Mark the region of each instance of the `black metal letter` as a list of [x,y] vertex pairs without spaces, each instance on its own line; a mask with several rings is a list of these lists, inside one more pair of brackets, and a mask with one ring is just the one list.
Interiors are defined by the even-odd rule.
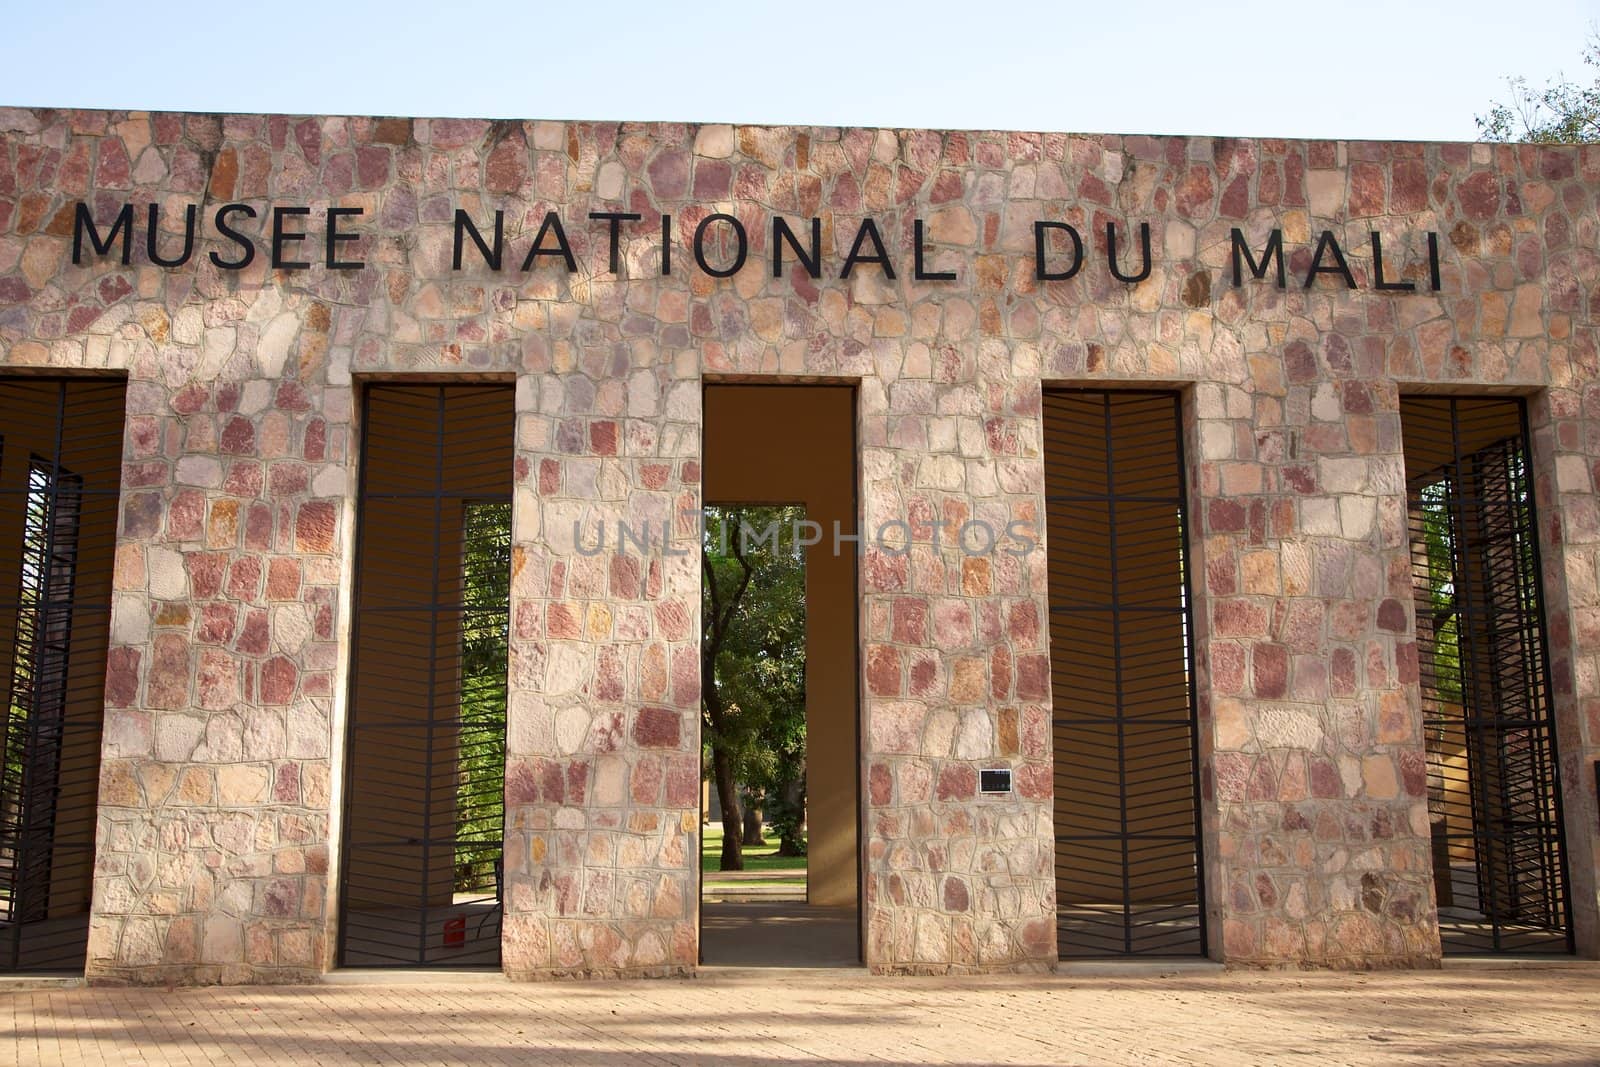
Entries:
[[306,261],[292,261],[284,259],[284,245],[290,242],[303,241],[307,236],[305,232],[290,232],[284,230],[284,222],[287,217],[309,216],[311,208],[302,206],[286,207],[274,206],[272,217],[271,266],[275,269],[309,269],[312,265]]
[[[841,270],[840,279],[847,279],[855,265],[859,263],[878,263],[889,280],[894,280],[896,276],[874,221],[869,217],[863,219],[850,251]],[[870,240],[876,252],[872,255],[861,255],[862,245]]]
[[811,245],[810,252],[800,246],[798,239],[784,219],[774,216],[773,221],[772,236],[773,278],[783,277],[783,245],[786,241],[811,279],[821,278],[821,218],[811,218]]
[[[1309,289],[1319,273],[1341,274],[1348,288],[1353,290],[1358,287],[1349,269],[1342,251],[1331,230],[1324,230],[1320,235],[1311,266],[1307,274],[1304,287]],[[1331,249],[1336,266],[1322,266],[1323,253]]]
[[661,276],[668,276],[671,272],[671,215],[663,214],[661,218],[662,247],[661,258]]
[[122,239],[122,265],[129,265],[131,258],[132,204],[125,204],[119,213],[110,231],[102,241],[86,204],[80,201],[76,204],[73,245],[73,261],[75,265],[80,263],[83,237],[86,231],[95,254],[104,255],[109,253],[113,242],[120,232]]
[[[561,256],[564,260],[569,273],[575,273],[577,269],[575,261],[567,241],[560,219],[555,211],[548,211],[523,262],[521,269],[526,271],[531,269],[536,256]],[[547,232],[553,233],[557,244],[555,249],[543,249],[542,244]]]
[[363,209],[351,207],[329,207],[328,214],[326,240],[326,267],[330,270],[358,270],[365,267],[365,263],[359,260],[351,261],[342,261],[337,258],[339,243],[357,240],[360,235],[348,233],[342,234],[337,231],[338,219],[342,217],[359,216],[363,214]]
[[1437,233],[1429,231],[1427,237],[1429,260],[1430,278],[1432,291],[1437,292],[1441,289],[1439,254]]
[[615,275],[619,270],[620,223],[624,221],[637,221],[642,218],[641,214],[629,212],[591,212],[588,217],[592,220],[606,220],[609,224],[609,251],[608,270]]
[[454,233],[453,270],[461,271],[465,237],[470,236],[490,269],[499,272],[502,268],[504,212],[497,209],[494,215],[494,234],[492,250],[485,242],[467,212],[458,208],[455,212]]
[[209,259],[218,268],[226,270],[243,270],[253,262],[256,252],[254,245],[246,236],[233,229],[228,223],[228,215],[241,213],[248,218],[254,218],[258,215],[253,208],[245,204],[234,203],[224,205],[217,210],[214,217],[214,225],[220,234],[243,248],[243,256],[237,260],[225,261],[214,251],[209,252]]
[[1382,250],[1380,233],[1372,230],[1371,237],[1373,256],[1374,286],[1376,290],[1397,291],[1414,291],[1416,285],[1411,282],[1388,282],[1384,281]]
[[1257,280],[1263,280],[1271,264],[1276,260],[1278,285],[1280,289],[1286,288],[1286,271],[1282,247],[1283,235],[1281,229],[1272,229],[1259,264],[1250,251],[1243,232],[1238,228],[1232,228],[1230,232],[1232,252],[1233,286],[1238,287],[1242,286],[1243,265],[1247,264],[1252,277]]
[[[1039,220],[1034,222],[1035,242],[1035,278],[1042,281],[1067,280],[1075,276],[1081,268],[1083,260],[1084,250],[1081,238],[1076,228],[1067,223],[1045,220]],[[1046,266],[1047,245],[1046,240],[1046,231],[1053,229],[1066,233],[1072,245],[1073,257],[1071,266],[1063,270],[1051,271]]]
[[186,205],[184,243],[182,254],[177,259],[168,259],[161,256],[158,249],[159,217],[160,206],[153,202],[148,205],[146,244],[147,255],[151,263],[161,267],[172,268],[181,266],[187,262],[192,254],[194,243],[197,207],[193,204]]
[[914,241],[914,279],[919,280],[955,280],[957,274],[953,271],[945,272],[925,272],[924,267],[925,257],[924,242],[924,221],[919,218],[913,221]]
[[[693,252],[696,262],[704,272],[714,277],[724,278],[731,276],[741,269],[747,259],[748,243],[746,231],[738,219],[731,215],[723,213],[715,213],[707,216],[697,225],[693,240]],[[731,266],[724,269],[713,268],[706,260],[704,252],[704,238],[707,230],[711,224],[718,221],[731,223],[737,244],[737,252]]]
[[1141,282],[1149,277],[1152,267],[1150,228],[1147,222],[1140,224],[1140,236],[1143,264],[1141,271],[1135,275],[1124,275],[1120,270],[1117,259],[1115,226],[1114,222],[1107,222],[1106,226],[1108,263],[1112,274],[1117,280],[1127,283]]

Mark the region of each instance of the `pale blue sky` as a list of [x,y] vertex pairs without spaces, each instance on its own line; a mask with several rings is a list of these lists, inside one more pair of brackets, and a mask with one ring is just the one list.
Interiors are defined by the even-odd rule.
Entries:
[[128,3],[0,0],[0,105],[585,119],[634,119],[1324,137],[1467,139],[1508,75],[1594,77],[1579,59],[1584,35],[1600,18],[1600,0],[1363,0],[997,3],[967,2],[637,2],[495,4],[470,0],[363,4],[293,0]]

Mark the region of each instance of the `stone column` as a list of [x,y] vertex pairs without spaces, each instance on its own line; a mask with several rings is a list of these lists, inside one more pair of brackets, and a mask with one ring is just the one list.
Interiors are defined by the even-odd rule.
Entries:
[[[102,757],[95,886],[87,969],[91,981],[172,982],[304,981],[325,966],[330,717],[339,656],[334,617],[342,564],[351,390],[322,378],[332,318],[328,304],[268,288],[234,304],[232,314],[206,326],[201,307],[187,304],[171,318],[158,303],[144,306],[145,327],[162,344],[114,342],[114,362],[129,368],[128,411]],[[271,365],[256,339],[269,322],[282,322],[302,355],[298,365]]]
[[[1578,954],[1592,958],[1600,954],[1600,834],[1596,802],[1596,762],[1600,760],[1600,492],[1600,386],[1575,384],[1548,390],[1529,404],[1543,581],[1561,795],[1572,924]],[[1592,367],[1596,357],[1595,332],[1589,329],[1574,340]]]
[[1348,374],[1348,341],[1337,335],[1284,338],[1281,361],[1253,359],[1254,376],[1240,385],[1197,385],[1193,485],[1202,769],[1213,955],[1231,964],[1351,967],[1438,965],[1439,945],[1433,907],[1402,455],[1399,444],[1398,389]]
[[[926,344],[913,344],[895,380],[868,382],[861,392],[864,561],[867,800],[867,961],[875,972],[942,973],[969,971],[1054,969],[1056,958],[1049,670],[1039,381],[1015,372],[1007,345],[977,338],[971,304],[944,297],[944,343],[932,360]],[[1015,789],[1010,795],[979,795],[980,767],[1011,767]],[[993,552],[967,554],[957,539],[969,521],[996,533]],[[1005,535],[1013,521],[1029,540]]]
[[[676,378],[671,360],[642,359],[632,367],[616,337],[589,336],[599,346],[561,374],[525,374],[519,381],[506,786],[504,972],[517,979],[553,975],[656,975],[691,972],[696,962],[700,807],[700,563],[697,514],[700,501],[699,451],[700,382],[693,370]],[[575,341],[558,334],[537,342],[537,351],[574,351]],[[654,354],[654,343],[638,342],[633,351]]]

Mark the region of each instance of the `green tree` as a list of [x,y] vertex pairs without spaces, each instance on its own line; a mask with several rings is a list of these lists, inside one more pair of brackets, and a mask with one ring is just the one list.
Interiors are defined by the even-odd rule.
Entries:
[[502,849],[509,626],[511,503],[499,501],[471,501],[465,506],[461,583],[460,723],[457,732],[457,772],[455,888],[457,892],[484,889],[494,885],[494,865]]
[[805,719],[805,610],[803,550],[794,541],[795,524],[805,519],[802,507],[709,507],[702,549],[705,602],[702,650],[704,734],[723,818],[722,870],[743,870],[741,818],[737,787],[741,782],[755,795],[767,797],[782,854],[795,855],[804,851],[799,835],[804,803]]
[[1427,609],[1426,627],[1431,639],[1433,697],[1446,706],[1458,706],[1462,699],[1459,622],[1455,588],[1456,548],[1450,515],[1452,484],[1447,478],[1422,488],[1414,506],[1420,512],[1426,565],[1426,583],[1419,609]]
[[[1591,83],[1583,84],[1560,76],[1539,88],[1533,88],[1522,75],[1506,79],[1511,99],[1494,103],[1488,114],[1475,117],[1482,139],[1495,142],[1584,143],[1600,141],[1600,72]],[[1600,71],[1600,32],[1592,29],[1581,56],[1586,66]]]

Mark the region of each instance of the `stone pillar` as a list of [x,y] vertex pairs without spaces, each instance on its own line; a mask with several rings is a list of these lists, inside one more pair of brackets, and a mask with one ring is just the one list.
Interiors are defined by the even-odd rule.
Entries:
[[[699,446],[700,384],[697,372],[675,377],[671,360],[650,358],[626,373],[612,373],[613,360],[587,360],[561,374],[525,374],[519,381],[506,786],[504,972],[517,979],[553,975],[658,975],[691,972],[696,963],[700,808],[700,554],[696,511],[700,503]],[[629,540],[619,553],[618,524],[650,548]],[[575,340],[556,335],[549,346],[569,351]],[[636,342],[635,351],[655,352],[653,342]]]
[[[1593,958],[1600,954],[1600,832],[1597,828],[1596,764],[1600,759],[1600,492],[1600,385],[1576,385],[1550,389],[1529,403],[1536,499],[1540,524],[1540,547],[1561,790],[1563,825],[1575,946],[1580,955]],[[1596,358],[1596,335],[1591,328],[1574,337],[1574,346],[1592,367]]]
[[[346,536],[351,389],[327,368],[330,336],[354,314],[297,292],[259,286],[265,271],[255,271],[256,285],[220,311],[182,302],[140,304],[142,327],[159,344],[117,333],[105,358],[130,374],[102,755],[95,884],[87,968],[91,982],[302,982],[325,968],[330,719],[339,659],[335,615]],[[153,133],[181,157],[176,123],[189,123],[188,137],[216,137],[205,116],[159,122]],[[260,340],[265,332],[277,337],[277,356]]]
[[[937,973],[991,970],[1047,970],[1056,966],[1052,764],[1039,382],[1013,376],[1004,347],[977,339],[970,304],[946,299],[946,347],[936,360],[906,358],[897,379],[867,382],[861,392],[863,535],[869,539],[862,566],[865,626],[867,805],[867,961],[874,972]],[[978,770],[996,766],[1011,767],[1016,790],[1008,796],[979,796]],[[994,552],[968,555],[957,543],[958,533],[971,520],[997,533]],[[1014,521],[1032,542],[1005,536]]]
[[1280,360],[1255,359],[1253,377],[1237,385],[1198,384],[1192,472],[1203,801],[1212,954],[1230,964],[1353,967],[1438,965],[1439,944],[1433,904],[1405,495],[1396,386],[1349,374],[1348,342],[1335,336],[1285,338]]

